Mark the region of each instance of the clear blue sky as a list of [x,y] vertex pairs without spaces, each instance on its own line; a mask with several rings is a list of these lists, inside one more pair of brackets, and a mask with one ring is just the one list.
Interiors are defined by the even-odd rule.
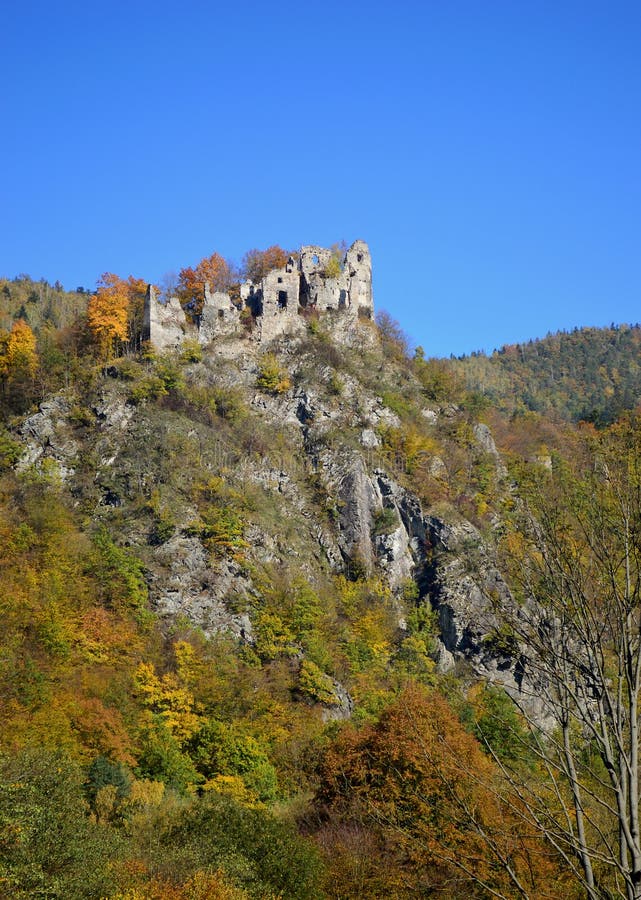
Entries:
[[459,354],[544,335],[559,328],[641,320],[641,0],[439,0],[300,3],[226,2],[47,2],[26,0],[1,5],[0,276],[30,275],[92,288],[105,270],[156,280],[215,251],[238,261],[250,247],[367,239],[373,253],[375,305],[390,312],[428,355]]

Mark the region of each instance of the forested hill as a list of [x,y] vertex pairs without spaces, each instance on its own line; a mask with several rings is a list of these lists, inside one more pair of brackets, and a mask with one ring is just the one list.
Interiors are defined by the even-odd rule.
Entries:
[[[265,342],[257,337],[259,315],[248,306],[241,331],[204,343],[189,338],[165,351],[141,339],[146,280],[105,273],[94,293],[19,277],[0,286],[0,897],[64,900],[343,900],[366,897],[579,898],[598,880],[599,896],[621,896],[620,885],[638,883],[635,856],[612,852],[604,836],[632,833],[617,767],[611,764],[609,734],[637,780],[638,691],[595,711],[594,696],[613,696],[613,678],[639,650],[621,605],[620,583],[629,591],[637,616],[641,571],[627,535],[641,533],[641,426],[633,414],[600,429],[562,420],[638,402],[638,327],[580,331],[483,357],[425,360],[388,316],[357,318],[341,332],[326,314],[301,315],[295,331]],[[230,283],[231,267],[215,254],[180,273],[172,291],[193,310],[194,282]],[[249,251],[243,271],[270,271],[285,251]],[[570,589],[578,622],[595,622],[588,642],[562,607]],[[588,825],[578,847],[573,824],[580,815]],[[557,569],[545,570],[550,545]],[[555,740],[565,727],[562,756]]]
[[57,329],[67,327],[83,317],[86,313],[87,302],[91,294],[89,290],[81,286],[72,291],[66,291],[58,280],[52,285],[44,279],[36,280],[25,274],[9,279],[0,277],[0,329],[10,330],[15,321],[22,319],[38,334],[47,327]]
[[545,339],[505,346],[491,355],[476,354],[451,361],[455,369],[463,377],[467,390],[476,392],[506,413],[529,410],[570,421],[588,420],[600,425],[612,423],[623,410],[635,408],[641,399],[641,327],[637,325],[613,325],[608,328],[585,328],[548,335]]

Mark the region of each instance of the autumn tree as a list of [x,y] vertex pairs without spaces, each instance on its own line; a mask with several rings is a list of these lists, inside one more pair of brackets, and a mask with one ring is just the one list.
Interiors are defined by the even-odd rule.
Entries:
[[184,307],[192,314],[199,315],[202,310],[205,283],[208,283],[211,291],[227,291],[235,280],[234,268],[230,262],[225,259],[215,251],[211,256],[203,258],[195,267],[187,267],[180,270],[176,289],[176,293]]
[[244,255],[242,265],[242,274],[244,278],[256,283],[260,282],[268,273],[274,269],[284,267],[292,254],[276,244],[264,250],[251,249]]
[[[35,378],[39,363],[35,336],[31,328],[23,318],[14,322],[10,332],[0,330],[0,381],[2,385],[3,396],[7,398],[7,406],[15,410],[26,408],[34,398]],[[7,385],[9,390],[7,395]]]
[[[497,770],[471,734],[467,733],[443,697],[412,684],[383,712],[378,722],[357,731],[348,726],[327,751],[320,767],[320,786],[314,802],[323,824],[316,836],[331,860],[338,859],[344,870],[332,874],[343,881],[341,897],[372,895],[415,896],[550,897],[559,895],[553,885],[559,874],[552,855],[534,828],[524,826],[515,806],[502,800]],[[355,872],[348,847],[361,848],[367,856],[356,866],[357,884],[347,885],[346,861]]]
[[118,342],[126,341],[128,334],[128,298],[122,281],[118,276],[111,273],[105,273],[98,283],[98,290],[89,303],[87,314],[89,326],[98,348],[99,355],[103,359],[107,359],[114,351]]
[[[557,460],[551,472],[539,465],[521,485],[522,500],[516,507],[504,544],[506,564],[511,571],[517,601],[512,609],[497,608],[503,630],[518,648],[524,673],[522,708],[529,720],[545,779],[536,783],[522,780],[521,773],[501,760],[501,769],[521,798],[527,819],[563,856],[569,868],[580,878],[589,899],[623,895],[631,900],[641,897],[641,841],[639,813],[639,744],[641,676],[641,427],[633,418],[601,434],[589,431],[583,447],[570,462]],[[538,726],[545,717],[549,723],[544,734]]]
[[38,357],[36,347],[36,339],[31,328],[24,319],[19,319],[14,324],[6,342],[6,362],[9,376],[23,375],[30,378],[34,377],[38,364]]

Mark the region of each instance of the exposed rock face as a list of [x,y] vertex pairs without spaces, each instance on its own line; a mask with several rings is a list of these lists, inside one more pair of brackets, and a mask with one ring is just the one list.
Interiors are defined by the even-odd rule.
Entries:
[[[150,496],[163,471],[175,465],[172,447],[196,447],[212,473],[230,471],[234,485],[258,486],[269,514],[265,520],[250,521],[244,533],[251,565],[295,568],[303,577],[334,573],[379,572],[399,597],[410,580],[417,584],[419,603],[429,605],[437,612],[440,634],[434,656],[441,672],[463,662],[474,675],[502,685],[518,699],[534,691],[523,653],[502,640],[495,604],[514,605],[510,593],[477,529],[467,521],[426,514],[418,498],[385,465],[381,442],[387,428],[401,428],[401,420],[347,370],[340,373],[342,391],[337,395],[326,390],[336,372],[332,365],[316,364],[313,377],[295,377],[311,365],[312,352],[303,341],[291,335],[276,346],[283,361],[293,360],[292,387],[281,394],[256,390],[256,354],[241,341],[221,343],[233,349],[233,357],[211,352],[212,368],[198,364],[206,383],[241,391],[248,409],[283,438],[282,458],[242,457],[225,467],[206,444],[218,441],[215,429],[196,420],[161,419],[158,407],[148,419],[143,404],[133,405],[116,370],[88,411],[95,417],[88,458],[93,471],[84,470],[81,486],[74,483],[82,448],[71,422],[73,409],[63,396],[51,399],[24,422],[21,431],[26,446],[22,468],[50,457],[87,507],[92,500],[101,514],[138,496]],[[192,490],[171,498],[172,534],[154,542],[148,523],[126,538],[144,557],[151,601],[156,611],[169,620],[185,615],[208,635],[225,630],[250,643],[254,640],[249,613],[258,594],[251,566],[241,566],[233,554],[213,553],[190,525],[199,518]],[[241,315],[225,294],[207,292],[200,329],[206,335],[218,333],[224,322],[232,335]],[[158,320],[167,347],[185,335],[180,315],[169,308]],[[498,476],[505,470],[488,428],[478,424],[473,431],[479,448],[495,459]],[[278,269],[269,282],[269,291],[284,290],[301,305],[293,280],[278,281]],[[309,278],[305,291],[315,282],[305,254],[300,265],[283,275]],[[457,414],[456,407],[445,407],[427,417],[431,427]],[[328,716],[349,716],[351,699],[346,695]],[[444,462],[433,456],[431,468],[448,477]],[[398,629],[404,628],[399,600]],[[358,280],[359,270],[344,277]],[[295,322],[304,321],[295,311]]]
[[341,502],[340,517],[340,544],[346,559],[364,563],[370,572],[374,565],[374,549],[372,545],[371,532],[374,511],[381,506],[380,495],[368,476],[361,457],[356,457],[351,465],[343,473],[338,486],[338,493]]
[[540,682],[540,674],[529,664],[527,648],[512,641],[501,630],[502,619],[494,610],[505,610],[509,616],[519,616],[519,611],[509,589],[476,528],[466,521],[453,524],[429,515],[425,520],[432,550],[431,558],[423,572],[423,585],[439,618],[440,638],[436,659],[440,671],[447,671],[455,666],[458,660],[466,661],[475,676],[503,688],[527,714],[529,718],[545,730],[555,725],[545,700],[546,694]]
[[506,477],[508,473],[506,468],[502,461],[497,449],[489,427],[483,423],[475,423],[473,430],[476,441],[480,448],[494,458],[499,477]]
[[317,313],[321,316],[331,315],[330,331],[345,343],[352,343],[359,319],[373,319],[371,258],[367,244],[359,239],[348,249],[342,262],[334,257],[333,251],[315,246],[302,246],[298,259],[290,258],[284,267],[270,271],[258,284],[249,281],[240,286],[240,305],[235,304],[226,292],[211,293],[208,284],[204,288],[204,301],[201,319],[197,326],[190,326],[177,298],[171,298],[164,307],[159,303],[153,286],[149,286],[145,304],[142,337],[160,350],[173,349],[179,346],[190,333],[202,344],[208,344],[220,337],[242,334],[241,312],[245,307],[254,317],[253,342],[263,344],[285,334],[293,335],[305,331],[304,313]]
[[391,586],[397,590],[414,575],[416,568],[425,561],[425,530],[422,511],[418,499],[399,485],[382,470],[375,470],[375,476],[384,509],[394,510],[398,518],[398,528],[390,534],[377,537],[379,548],[378,557],[379,563],[386,572]]
[[46,459],[53,460],[57,465],[57,473],[63,480],[73,475],[76,458],[80,449],[78,442],[74,439],[72,430],[66,420],[71,408],[63,396],[57,396],[40,404],[39,411],[26,419],[19,430],[25,442],[25,451],[18,465],[18,470],[23,470]]
[[157,565],[149,574],[149,588],[156,610],[160,615],[174,619],[188,610],[190,620],[205,632],[211,634],[225,630],[251,643],[252,638],[252,627],[248,615],[231,613],[225,602],[231,593],[237,596],[247,596],[251,591],[251,584],[243,575],[238,564],[231,561],[221,560],[214,570],[211,565],[208,554],[198,539],[180,534],[175,534],[154,553]]
[[488,638],[498,626],[490,598],[510,602],[510,594],[505,582],[488,557],[480,534],[469,522],[463,521],[454,525],[429,515],[426,519],[427,534],[433,555],[430,567],[426,574],[433,604],[438,611],[442,641],[446,650],[475,660],[477,664],[483,664],[482,659],[490,645]]

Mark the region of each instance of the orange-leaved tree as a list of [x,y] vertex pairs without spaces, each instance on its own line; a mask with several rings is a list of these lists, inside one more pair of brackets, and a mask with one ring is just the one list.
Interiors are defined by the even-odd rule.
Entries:
[[274,269],[284,267],[291,255],[292,254],[276,244],[264,250],[252,249],[243,256],[242,271],[243,277],[257,283],[269,272]]
[[192,314],[199,315],[202,309],[204,286],[208,282],[211,291],[228,291],[235,279],[234,267],[223,257],[215,251],[211,256],[203,258],[195,267],[187,267],[180,270],[176,292],[183,306],[189,309]]
[[129,300],[126,288],[126,283],[117,275],[106,272],[98,282],[98,289],[89,304],[87,313],[89,327],[102,359],[108,358],[115,350],[119,343],[124,343],[128,337],[128,324]]
[[373,895],[413,896],[417,894],[434,896],[559,897],[558,869],[552,852],[534,830],[526,827],[518,813],[517,798],[504,799],[499,772],[441,695],[415,684],[408,686],[375,723],[359,730],[347,727],[327,750],[320,767],[321,782],[314,802],[323,824],[316,834],[332,868],[332,877],[342,882],[341,897]]

